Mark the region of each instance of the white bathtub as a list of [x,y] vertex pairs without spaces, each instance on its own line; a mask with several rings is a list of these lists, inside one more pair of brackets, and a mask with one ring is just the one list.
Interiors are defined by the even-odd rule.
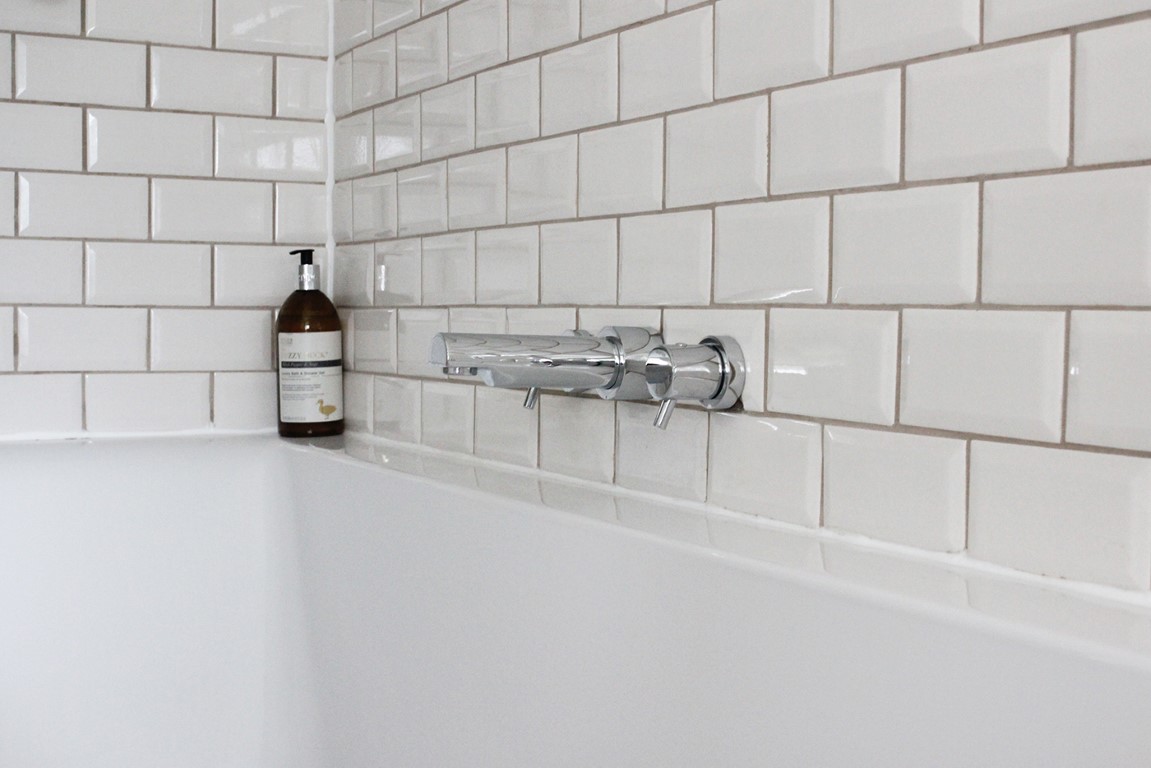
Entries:
[[[356,454],[449,481],[423,479],[347,457],[341,451],[252,438],[0,444],[0,765],[4,768],[497,768],[949,766],[1142,766],[1151,765],[1151,661],[1146,608],[1007,582],[982,574],[958,575],[908,561],[875,570],[876,556],[843,544],[772,531],[692,506],[662,508],[652,502],[393,448],[356,443]],[[862,573],[898,574],[923,600],[851,583]],[[1074,635],[993,616],[1035,606],[1038,623],[1067,617]],[[460,486],[498,487],[501,497]],[[798,566],[756,561],[749,553]]]

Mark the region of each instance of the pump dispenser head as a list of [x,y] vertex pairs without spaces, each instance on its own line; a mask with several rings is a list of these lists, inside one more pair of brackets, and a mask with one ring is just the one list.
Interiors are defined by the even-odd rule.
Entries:
[[313,264],[314,249],[302,249],[298,250],[290,251],[291,255],[300,255],[299,280],[299,290],[316,290],[318,286],[318,277],[316,265]]

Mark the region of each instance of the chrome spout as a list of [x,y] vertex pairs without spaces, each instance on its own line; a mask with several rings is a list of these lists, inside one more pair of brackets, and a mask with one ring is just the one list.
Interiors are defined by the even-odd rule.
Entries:
[[[594,392],[609,399],[650,399],[643,373],[648,351],[661,343],[662,338],[643,329],[610,327],[594,337],[586,331],[554,336],[439,333],[434,337],[429,354],[429,363],[440,367],[445,374],[455,377],[473,377],[489,386],[504,388],[549,389],[575,393]],[[534,398],[529,397],[525,405],[534,405]]]

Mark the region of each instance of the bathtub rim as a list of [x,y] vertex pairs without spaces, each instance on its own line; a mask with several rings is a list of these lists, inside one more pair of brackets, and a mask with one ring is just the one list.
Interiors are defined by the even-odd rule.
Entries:
[[462,485],[431,473],[418,474],[381,463],[380,456],[427,460],[433,465],[478,470],[523,482],[546,482],[603,496],[633,500],[650,506],[702,518],[711,532],[711,521],[743,527],[750,535],[800,537],[823,553],[827,547],[863,555],[899,569],[910,567],[969,584],[974,578],[987,588],[1029,593],[1038,612],[1050,611],[1038,598],[1043,597],[1077,601],[1094,609],[1132,618],[1151,631],[1151,594],[1030,574],[956,554],[934,553],[822,528],[813,529],[736,512],[703,503],[680,500],[544,471],[357,433],[337,437],[285,440],[271,431],[204,432],[172,434],[110,434],[0,440],[0,450],[44,446],[88,446],[149,443],[209,444],[220,442],[257,449],[278,467],[285,466],[293,455],[316,458],[390,476],[402,483],[422,483],[460,497],[499,501],[523,513],[613,530],[617,534],[669,548],[691,557],[712,559],[731,567],[757,572],[803,589],[835,594],[864,604],[1067,653],[1151,676],[1151,641],[1144,641],[1139,649],[1130,646],[1117,634],[1111,637],[1085,637],[1045,624],[1033,615],[1011,617],[925,597],[887,584],[878,584],[821,569],[809,569],[709,543],[689,542],[661,530],[637,527],[547,505],[486,490]]

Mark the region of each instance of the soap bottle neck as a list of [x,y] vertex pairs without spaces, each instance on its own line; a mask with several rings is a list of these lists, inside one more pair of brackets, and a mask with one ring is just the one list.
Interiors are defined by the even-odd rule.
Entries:
[[318,290],[318,274],[316,265],[312,264],[305,264],[299,266],[299,290]]

